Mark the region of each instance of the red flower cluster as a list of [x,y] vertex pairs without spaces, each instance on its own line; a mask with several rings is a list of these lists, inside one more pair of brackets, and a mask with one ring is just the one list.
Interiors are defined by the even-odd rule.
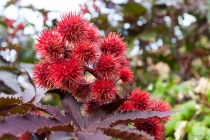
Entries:
[[[123,42],[123,38],[119,35],[115,33],[111,33],[106,37],[101,38],[98,29],[92,23],[88,23],[86,19],[80,14],[72,12],[61,15],[61,21],[58,21],[57,26],[49,30],[46,30],[41,33],[36,43],[36,49],[42,60],[42,61],[36,64],[34,70],[34,74],[35,82],[41,87],[49,89],[56,88],[67,90],[79,101],[86,103],[91,99],[97,100],[100,105],[109,103],[117,99],[117,88],[115,84],[118,80],[122,80],[125,83],[131,83],[133,79],[133,74],[129,68],[129,64],[126,58],[125,53],[127,44]],[[95,76],[95,81],[91,82],[86,79],[86,71],[94,76]]]
[[[127,61],[125,53],[127,44],[123,42],[123,38],[119,35],[115,33],[111,33],[106,37],[101,38],[98,30],[92,23],[88,23],[81,14],[71,13],[66,13],[61,16],[61,21],[57,22],[58,27],[55,27],[49,30],[43,31],[37,40],[36,47],[37,52],[41,55],[42,61],[36,64],[34,70],[34,78],[36,83],[41,87],[49,89],[57,88],[68,91],[79,101],[84,103],[84,112],[87,114],[91,114],[93,110],[104,104],[112,102],[120,97],[117,92],[116,82],[120,80],[125,84],[131,83],[133,80],[133,74],[129,67],[129,62]],[[171,108],[169,104],[160,100],[151,100],[149,93],[138,88],[131,92],[131,94],[127,97],[131,100],[126,100],[119,110],[129,111],[131,110],[150,111],[148,110],[157,111],[163,111],[161,112],[169,111]],[[162,118],[151,118],[138,120],[134,122],[135,125],[138,130],[142,130],[155,137],[158,139],[162,138],[163,129],[163,125],[169,118],[169,116]],[[85,74],[88,72],[95,77],[95,81],[88,81]]]
[[163,133],[164,127],[162,123],[159,123],[161,122],[157,119],[159,118],[149,118],[147,119],[143,119],[135,121],[135,123],[134,123],[136,127],[138,130],[142,130],[147,133],[151,135],[151,136],[155,136],[155,139],[160,140],[164,139],[163,138]]
[[[120,110],[124,110],[128,111],[132,110],[149,111],[167,112],[168,111],[172,108],[171,107],[167,102],[160,100],[152,100],[150,99],[150,95],[147,91],[141,90],[139,87],[131,92],[131,95],[127,97],[131,100],[126,100],[120,108]],[[138,130],[144,131],[152,136],[155,136],[156,139],[162,139],[163,137],[163,132],[164,128],[163,124],[167,122],[170,118],[170,116],[168,116],[160,118],[156,117],[138,120],[134,122],[134,124]]]

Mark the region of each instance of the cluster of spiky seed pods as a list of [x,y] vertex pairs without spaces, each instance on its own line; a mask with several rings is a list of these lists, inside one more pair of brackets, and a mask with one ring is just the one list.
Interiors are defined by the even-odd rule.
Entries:
[[[86,114],[91,114],[93,110],[102,105],[115,101],[116,99],[123,98],[118,93],[116,82],[120,80],[125,84],[130,84],[133,80],[133,74],[129,66],[129,62],[126,58],[126,49],[127,43],[123,42],[123,38],[119,35],[112,32],[107,35],[109,36],[100,37],[99,30],[93,24],[88,22],[81,14],[77,14],[73,12],[65,13],[61,16],[61,20],[57,22],[57,27],[43,31],[37,40],[36,49],[41,58],[41,61],[35,65],[34,72],[34,78],[36,83],[41,87],[49,89],[60,89],[69,91],[78,101],[84,103],[84,110]],[[135,110],[146,111],[150,110],[157,111],[167,111],[171,108],[169,104],[160,100],[150,100],[150,96],[148,92],[141,90],[138,88],[131,92],[131,93],[128,97],[130,100],[125,101],[123,105],[118,109],[123,111]],[[165,117],[163,118],[151,118],[135,121],[134,124],[138,130],[142,130],[153,136],[161,140],[163,131],[163,125],[170,117]],[[87,80],[87,72],[95,77],[93,81]]]

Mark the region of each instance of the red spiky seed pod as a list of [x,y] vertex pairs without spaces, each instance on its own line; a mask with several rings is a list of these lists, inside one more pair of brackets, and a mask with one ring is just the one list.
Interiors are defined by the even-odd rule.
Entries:
[[134,123],[135,126],[138,130],[143,131],[151,135],[152,136],[154,136],[156,140],[162,140],[163,138],[163,133],[164,127],[162,123],[160,122],[158,118],[146,118],[148,119],[144,119],[136,120]]
[[127,60],[125,55],[121,55],[116,58],[116,59],[120,66],[120,70],[122,68],[128,68],[130,65],[128,60]]
[[[151,105],[150,107],[152,111],[165,112],[169,111],[170,109],[171,111],[171,107],[168,102],[157,99],[156,100],[152,100]],[[161,122],[165,123],[166,122],[170,119],[170,116],[167,116],[159,118]]]
[[127,83],[131,83],[132,82],[134,77],[133,76],[133,72],[128,68],[122,68],[121,70],[120,68],[119,76],[122,81],[122,82]]
[[81,81],[83,81],[84,76],[82,72],[83,72],[83,69],[80,63],[80,62],[75,59],[71,58],[73,59],[67,60],[62,58],[62,59],[55,60],[57,61],[51,66],[51,79],[50,79],[56,88],[60,88],[64,90],[73,89],[71,88],[75,89]]
[[93,93],[92,92],[92,97],[96,100],[100,102],[100,104],[105,104],[109,103],[114,100],[116,99],[116,95],[117,89],[115,85],[114,85],[112,80],[108,80],[98,79],[100,80],[96,80],[94,84],[91,87],[91,89]]
[[98,61],[95,66],[95,69],[98,75],[107,79],[112,79],[110,78],[116,77],[119,70],[119,64],[114,56],[110,54],[102,54],[98,60]]
[[97,100],[93,99],[92,99],[88,101],[83,105],[83,106],[85,114],[89,115],[92,114],[93,111],[100,106],[100,104]]
[[78,84],[78,86],[74,89],[70,90],[72,91],[72,95],[77,99],[77,101],[83,102],[87,101],[90,97],[91,93],[90,84],[84,81],[83,82]]
[[57,31],[56,29],[49,29],[51,30],[47,30],[41,33],[41,36],[37,39],[36,48],[37,52],[39,53],[41,57],[47,60],[51,60],[56,59],[62,56],[65,51],[65,47],[62,41],[62,37],[60,35]]
[[64,38],[70,42],[76,42],[83,41],[87,39],[87,36],[86,31],[88,27],[87,21],[85,20],[81,14],[76,14],[75,12],[71,12],[69,13],[65,13],[62,15],[61,16],[61,21],[58,22],[58,31]]
[[150,98],[150,94],[146,91],[140,89],[140,88],[136,88],[138,89],[133,90],[130,96],[129,97],[132,101],[134,105],[134,108],[137,110],[145,111],[149,109],[150,109],[150,102],[151,104]]
[[135,109],[134,106],[133,102],[130,100],[125,101],[120,107],[119,110],[121,110],[130,111]]
[[99,39],[100,37],[98,28],[93,24],[89,24],[88,28],[87,26],[87,31],[86,32],[88,40],[92,42],[98,43],[99,41]]
[[125,48],[126,50],[127,43],[123,42],[123,38],[119,37],[121,36],[115,33],[111,32],[112,33],[109,33],[108,37],[104,37],[101,42],[100,49],[103,53],[107,53],[114,54],[117,56],[122,55],[125,53]]
[[40,62],[36,64],[35,63],[34,71],[34,75],[35,83],[39,86],[43,88],[52,88],[53,86],[51,79],[50,81],[51,72],[50,74],[51,70],[50,72],[51,68],[51,63],[47,62]]
[[91,42],[87,41],[83,42],[81,42],[77,44],[76,45],[74,49],[73,50],[73,55],[76,59],[77,57],[82,63],[86,62],[84,63],[90,64],[91,62],[95,62],[97,57],[97,49],[95,45]]

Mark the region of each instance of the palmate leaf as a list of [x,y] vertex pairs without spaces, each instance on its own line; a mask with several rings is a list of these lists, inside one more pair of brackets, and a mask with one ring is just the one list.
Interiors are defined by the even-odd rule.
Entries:
[[100,130],[105,134],[109,136],[111,136],[117,138],[128,140],[154,140],[154,137],[153,137],[146,133],[142,131],[137,130],[129,128],[128,126],[119,126],[115,127],[99,127]]
[[[0,124],[0,136],[1,137],[5,135],[12,135],[17,137],[27,132],[32,133],[51,131],[70,131],[77,130],[79,139],[87,139],[87,140],[95,138],[96,139],[109,139],[104,135],[103,135],[101,131],[96,131],[98,127],[102,128],[107,130],[107,135],[109,135],[109,126],[113,125],[130,122],[136,119],[153,117],[157,116],[158,117],[163,117],[167,116],[176,112],[177,111],[161,112],[150,111],[146,112],[136,111],[120,112],[116,112],[116,111],[122,103],[128,99],[119,99],[114,102],[101,106],[94,111],[90,116],[82,116],[81,111],[80,113],[81,104],[77,102],[73,96],[69,93],[65,91],[58,90],[54,90],[60,97],[61,103],[63,106],[65,113],[56,107],[51,106],[47,105],[43,105],[36,103],[26,102],[28,103],[21,102],[20,98],[16,96],[17,100],[13,101],[12,104],[6,104],[6,106],[2,104],[2,106],[6,107],[10,107],[9,105],[19,104],[19,107],[25,107],[28,109],[33,109],[46,112],[46,113],[51,115],[55,119],[35,115],[27,114],[23,116],[17,115],[6,117],[3,120]],[[28,130],[21,127],[20,131],[9,127],[12,127],[12,123],[8,121],[11,119],[13,125],[30,127],[30,124],[34,126]],[[113,132],[119,132],[123,134],[126,133],[122,130],[113,130]],[[137,135],[138,133],[133,132],[132,135]],[[36,121],[44,122],[42,123],[37,123]],[[14,98],[12,97],[6,97],[9,98]],[[3,132],[3,127],[5,129]],[[10,133],[6,132],[10,131]],[[53,91],[47,91],[52,92]]]
[[101,118],[105,118],[109,115],[111,114],[118,109],[121,104],[128,99],[122,99],[116,100],[116,101],[109,104],[103,105],[101,106],[97,109],[89,116],[82,116],[80,111],[81,105],[81,104],[77,102],[73,96],[69,93],[65,91],[59,90],[51,90],[46,93],[57,93],[60,97],[61,103],[66,112],[66,115],[68,119],[68,121],[72,121],[75,126],[79,128],[77,129],[80,131],[85,131],[93,122],[101,120]]
[[47,92],[45,90],[38,88],[36,88],[36,92],[33,87],[29,87],[31,88],[26,89],[24,92],[20,93],[17,94],[17,96],[21,97],[22,101],[25,103],[38,103],[42,98],[43,97],[45,96],[45,92]]
[[0,116],[4,116],[8,115],[8,111],[11,114],[22,113],[27,110],[26,109],[25,107],[21,107],[18,105],[23,104],[22,99],[17,96],[9,95],[2,93],[0,93]]
[[78,132],[78,134],[77,135],[79,136],[77,136],[78,140],[110,140],[110,137],[107,136],[102,133],[101,131],[97,130],[93,133],[87,132]]
[[6,117],[2,120],[0,122],[0,138],[4,137],[5,136],[10,136],[19,137],[23,135],[25,133],[33,133],[47,131],[65,131],[72,132],[74,129],[73,125],[70,123],[64,123],[56,119],[44,117],[45,116],[41,116],[30,114],[26,114],[24,115],[13,115]]
[[108,127],[113,124],[118,124],[131,122],[137,119],[143,119],[151,117],[161,117],[159,118],[163,117],[173,114],[177,112],[181,112],[179,111],[172,111],[164,112],[148,111],[144,112],[138,111],[126,111],[124,112],[116,112],[116,113],[111,115],[104,119],[99,121],[96,121],[90,124],[87,129],[94,129],[99,126],[102,127]]
[[95,110],[93,112],[88,118],[88,122],[87,123],[89,122],[90,123],[95,120],[98,118],[96,117],[100,117],[100,119],[103,118],[105,118],[109,115],[116,111],[120,106],[121,105],[125,102],[123,101],[129,100],[127,99],[119,99],[115,101],[108,104],[106,104],[101,106]]
[[66,92],[60,92],[59,94],[61,102],[62,105],[66,112],[66,116],[68,116],[68,120],[73,122],[73,124],[77,127],[78,127],[79,130],[84,130],[85,122],[85,117],[81,115],[80,110],[80,105],[70,93]]
[[35,92],[36,93],[37,93],[36,88],[36,86],[34,82],[28,72],[26,70],[26,72],[28,79],[28,80],[34,88]]
[[24,91],[24,93],[20,96],[22,97],[24,102],[31,103],[38,103],[42,98],[43,97],[45,96],[45,92],[47,92],[42,89],[38,88],[37,88],[34,82],[28,72],[26,70],[27,78],[28,76],[28,81],[31,83],[32,87]]
[[11,104],[22,104],[23,102],[20,97],[12,95],[8,95],[4,93],[0,93],[0,107],[1,107]]
[[71,132],[67,132],[57,131],[59,132],[55,132],[48,138],[51,140],[68,140],[73,139],[73,134]]
[[[33,105],[33,103],[31,99],[34,98],[34,90],[27,89],[29,90],[26,90],[22,93],[17,94],[13,95],[3,94],[5,93],[0,93],[0,116],[5,116],[9,114],[7,113],[14,114],[22,114],[30,110],[30,107],[29,107],[24,104],[29,104]],[[36,96],[34,102],[36,103]]]
[[56,93],[60,96],[61,100],[61,103],[66,112],[66,116],[68,119],[68,121],[72,121],[73,123],[84,136],[86,132],[91,133],[95,132],[98,126],[99,127],[107,128],[111,126],[112,125],[120,124],[124,123],[131,122],[137,119],[153,117],[164,117],[172,114],[178,112],[178,111],[159,112],[153,111],[149,111],[145,112],[137,111],[115,112],[119,107],[126,99],[120,99],[116,101],[106,105],[101,106],[97,109],[89,116],[82,116],[80,112],[80,110],[81,104],[77,102],[73,96],[69,93],[65,91],[59,90],[52,90],[47,92],[52,93]]
[[27,105],[30,104],[34,107],[34,104],[37,104],[45,94],[44,95],[45,91],[43,90],[38,88],[37,90],[36,87],[32,79],[28,73],[27,72],[29,82],[32,84],[31,88],[27,89],[23,92],[18,93],[13,95],[9,95],[4,93],[0,93],[0,116],[5,116],[9,114],[7,113],[14,114],[22,114],[30,110],[32,108]]
[[68,117],[63,113],[65,112],[63,112],[58,108],[54,106],[47,105],[37,104],[36,105],[30,104],[25,104],[25,106],[27,106],[39,111],[42,111],[46,113],[51,115],[52,117],[57,119],[65,123],[68,123],[69,121]]

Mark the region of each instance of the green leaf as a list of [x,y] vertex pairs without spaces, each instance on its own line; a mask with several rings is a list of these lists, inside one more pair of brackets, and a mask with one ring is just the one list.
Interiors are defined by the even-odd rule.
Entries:
[[156,41],[156,36],[158,35],[154,32],[150,31],[148,31],[141,33],[139,36],[140,40],[152,42]]
[[207,15],[208,23],[210,23],[210,8],[209,10],[210,5],[210,1],[208,0],[207,1],[206,7],[207,5],[206,9],[207,7]]
[[210,101],[210,88],[207,92],[206,97],[209,103]]
[[181,112],[180,115],[181,113],[181,119],[184,120],[190,120],[191,118],[195,113],[197,109],[195,107],[198,105],[194,102],[196,101],[189,101],[187,102],[182,104],[178,109],[181,110],[185,110],[185,112]]
[[187,92],[194,89],[193,88],[193,87],[189,85],[183,84],[177,84],[179,85],[174,85],[169,91],[169,92],[176,93],[180,93]]
[[160,80],[158,80],[155,84],[155,89],[153,93],[160,94],[164,95],[166,93],[168,89],[164,88],[166,87],[162,81]]
[[124,4],[120,4],[120,6],[124,9],[121,11],[124,11],[122,12],[126,14],[127,13],[137,14],[140,15],[146,12],[146,8],[140,4],[135,2],[131,2]]
[[208,127],[210,127],[210,115],[208,115],[204,116],[204,119],[202,120],[202,124]]
[[170,121],[168,121],[165,125],[165,130],[167,133],[168,134],[173,134],[175,130],[175,127],[173,126],[177,126],[176,125],[180,120],[181,122],[181,114],[179,113],[175,114],[172,114],[171,117]]
[[15,4],[17,0],[9,0],[4,6],[4,8],[6,8],[13,4]]
[[194,135],[205,135],[206,130],[207,128],[206,127],[202,125],[202,123],[194,121],[193,122],[189,124],[191,125],[187,127],[192,128],[190,130],[191,136]]

